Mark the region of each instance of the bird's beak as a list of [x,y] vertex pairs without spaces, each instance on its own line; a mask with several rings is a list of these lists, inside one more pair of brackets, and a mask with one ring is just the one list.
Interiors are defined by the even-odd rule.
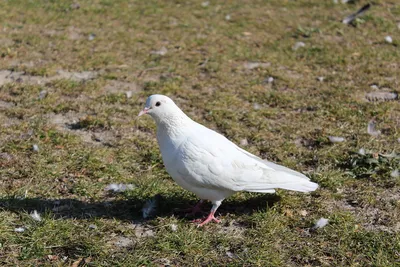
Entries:
[[141,110],[137,117],[139,117],[145,114],[147,114],[150,109],[150,108],[145,107],[142,111]]

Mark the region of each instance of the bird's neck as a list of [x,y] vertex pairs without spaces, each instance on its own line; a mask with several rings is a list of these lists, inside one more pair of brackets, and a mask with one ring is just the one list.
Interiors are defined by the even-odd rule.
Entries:
[[163,118],[162,119],[156,118],[155,119],[157,126],[157,132],[168,135],[168,136],[172,138],[177,137],[183,133],[187,127],[188,126],[193,122],[188,116],[181,111],[179,112],[169,116],[163,116]]

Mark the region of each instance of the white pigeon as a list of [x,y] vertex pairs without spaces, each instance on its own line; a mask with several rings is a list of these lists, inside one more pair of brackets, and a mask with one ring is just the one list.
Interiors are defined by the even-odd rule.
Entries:
[[157,127],[157,139],[166,169],[176,183],[185,189],[194,193],[201,199],[196,208],[205,200],[211,201],[213,205],[210,214],[199,226],[203,225],[211,221],[221,222],[213,216],[223,200],[237,192],[241,191],[267,193],[274,193],[276,188],[305,192],[315,191],[319,185],[312,182],[305,175],[290,169],[262,159],[242,149],[220,134],[192,120],[167,96],[154,94],[148,97],[144,109],[139,113],[138,117],[144,114],[148,114],[155,120]]

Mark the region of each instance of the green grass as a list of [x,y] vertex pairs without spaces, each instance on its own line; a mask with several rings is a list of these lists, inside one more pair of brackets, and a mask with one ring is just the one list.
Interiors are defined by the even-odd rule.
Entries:
[[[331,1],[210,1],[209,6],[202,6],[202,1],[79,1],[79,10],[72,5],[74,1],[10,1],[0,1],[0,43],[1,69],[24,73],[21,80],[0,84],[0,264],[4,266],[61,265],[88,266],[282,266],[396,266],[400,264],[400,196],[400,178],[390,174],[400,167],[400,158],[387,156],[393,152],[400,153],[400,110],[398,101],[368,102],[364,94],[375,90],[369,87],[374,84],[383,90],[398,91],[399,50],[398,7],[393,3],[374,1],[371,9],[352,26],[342,24],[341,20],[365,3],[335,4]],[[280,191],[275,195],[239,193],[226,200],[218,211],[223,224],[210,224],[199,230],[179,210],[196,204],[196,197],[178,187],[165,171],[155,138],[155,124],[149,117],[135,118],[149,94],[168,94],[193,119],[223,134],[238,144],[245,138],[249,144],[243,148],[255,154],[305,173],[322,186],[315,193],[307,194]],[[146,201],[159,194],[161,198],[155,217],[143,220],[141,209]],[[104,189],[111,183],[132,183],[136,188],[119,194],[108,194]],[[78,74],[84,71],[98,74],[95,79],[74,79],[59,76],[59,69]],[[373,118],[382,134],[376,137],[367,134],[367,124]],[[329,218],[328,226],[315,231],[310,229],[320,217]],[[244,67],[245,62],[263,62],[271,65],[249,70]],[[343,136],[347,141],[331,144],[327,136]],[[42,215],[41,222],[33,220],[30,215],[35,209]],[[294,43],[302,41],[307,45],[293,52]],[[168,50],[164,56],[151,53],[163,47]],[[122,237],[131,241],[125,246],[117,245]],[[393,45],[383,41],[388,34],[394,39]],[[45,98],[39,100],[39,93],[44,90],[48,92]],[[15,232],[16,227],[25,227],[24,233]],[[131,99],[124,94],[132,89]],[[274,76],[274,83],[264,82]],[[365,155],[356,153],[365,148]],[[36,144],[40,151],[31,149]]]

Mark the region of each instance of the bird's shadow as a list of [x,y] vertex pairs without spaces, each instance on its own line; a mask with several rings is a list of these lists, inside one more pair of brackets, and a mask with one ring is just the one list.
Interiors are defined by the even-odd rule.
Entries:
[[[58,199],[30,198],[22,198],[6,197],[0,198],[0,210],[5,210],[17,213],[30,213],[36,210],[41,213],[48,214],[53,217],[59,219],[83,219],[100,218],[117,219],[123,221],[143,221],[142,209],[146,201],[142,198],[137,197],[130,195],[128,199],[95,202],[85,201],[70,198]],[[222,204],[217,213],[220,215],[233,214],[251,214],[256,211],[265,210],[279,201],[280,197],[276,195],[268,195],[261,195],[249,198],[243,201],[234,199],[228,200]],[[157,198],[156,217],[163,217],[173,216],[177,218],[184,218],[191,219],[183,209],[187,209],[195,205],[196,201],[191,198],[183,196],[161,196]],[[211,206],[205,204],[203,209],[206,214]]]

